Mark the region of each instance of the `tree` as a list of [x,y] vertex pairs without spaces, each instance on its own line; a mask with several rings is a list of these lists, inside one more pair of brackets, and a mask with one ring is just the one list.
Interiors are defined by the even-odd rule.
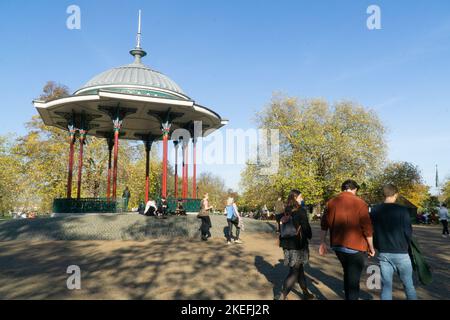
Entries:
[[242,174],[241,184],[244,191],[245,202],[254,206],[261,206],[265,204],[271,207],[278,196],[285,197],[291,188],[300,189],[304,195],[308,204],[321,204],[339,191],[339,187],[344,180],[351,178],[355,179],[361,183],[367,181],[380,169],[385,157],[386,146],[384,137],[385,129],[378,117],[374,112],[354,103],[345,101],[331,106],[325,101],[317,99],[309,100],[300,100],[292,97],[274,96],[271,103],[257,115],[257,124],[260,129],[279,129],[280,143],[279,149],[280,159],[279,169],[276,174],[269,176],[261,175],[262,163],[248,165]]
[[443,201],[449,206],[450,206],[450,179],[446,179],[448,180],[445,182],[443,187],[442,190]]
[[[119,181],[121,181],[119,190],[123,190],[127,185],[131,191],[130,207],[137,207],[141,201],[145,201],[145,149],[143,143],[138,144],[132,145],[127,148],[128,152],[130,152],[130,163],[122,170],[123,175]],[[149,192],[150,198],[155,199],[160,197],[161,184],[160,180],[162,172],[162,167],[161,162],[157,155],[158,153],[157,148],[153,147],[151,152],[150,171],[150,188]]]
[[[2,195],[0,199],[0,211],[11,207],[13,203],[17,207],[37,207],[40,212],[50,212],[54,198],[62,198],[66,196],[68,165],[69,137],[68,133],[60,129],[46,126],[37,114],[26,124],[27,134],[8,144],[5,139],[0,139],[0,191]],[[132,194],[129,205],[136,207],[140,200],[144,200],[145,180],[145,156],[143,144],[125,141],[121,141],[119,151],[118,182],[118,196],[121,197],[121,191],[128,185]],[[87,198],[94,197],[106,197],[108,151],[107,144],[104,139],[88,136],[84,150],[83,164],[82,187],[81,197]],[[157,155],[157,149],[153,148],[151,164],[150,193],[159,196],[161,165]],[[68,95],[68,88],[49,81],[45,86],[39,100],[51,100]],[[78,164],[79,144],[77,139],[75,150],[73,193],[76,193]]]
[[197,180],[198,192],[198,196],[202,198],[205,193],[209,193],[209,203],[213,206],[215,210],[223,210],[225,206],[226,200],[228,195],[224,180],[220,177],[208,172],[204,172],[200,174]]
[[419,208],[424,207],[424,202],[429,196],[429,187],[425,185],[419,168],[413,164],[408,162],[391,162],[385,167],[381,173],[373,177],[369,183],[365,196],[366,200],[371,203],[381,202],[383,199],[382,189],[383,185],[390,183],[394,184],[399,189],[399,193]]
[[[15,202],[18,206],[30,208],[38,207],[41,211],[50,211],[52,201],[53,197],[62,196],[63,192],[63,187],[64,167],[62,159],[66,159],[67,155],[67,148],[63,148],[63,144],[66,139],[64,132],[55,128],[50,128],[45,126],[39,116],[35,116],[25,125],[29,132],[27,135],[18,138],[10,150],[11,154],[15,156],[20,172],[19,185],[16,189],[20,190],[15,198]],[[69,89],[65,86],[49,80],[45,85],[42,93],[39,97],[40,100],[48,101],[64,97],[69,96]]]
[[70,95],[69,90],[70,89],[66,86],[61,84],[57,84],[56,82],[52,81],[48,81],[43,88],[43,93],[39,96],[39,100],[45,101],[46,102],[57,99],[67,97]]
[[17,160],[11,152],[12,144],[9,137],[0,136],[0,214],[4,215],[6,213],[13,210],[18,205],[16,200],[20,193],[20,184],[21,180],[20,171],[21,170],[20,165]]

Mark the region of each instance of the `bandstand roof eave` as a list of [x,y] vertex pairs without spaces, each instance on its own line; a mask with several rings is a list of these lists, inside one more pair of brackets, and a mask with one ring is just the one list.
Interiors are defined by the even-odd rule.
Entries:
[[[117,102],[117,105],[126,105],[126,102],[149,104],[156,104],[168,110],[172,107],[179,108],[184,108],[185,107],[189,109],[200,117],[205,116],[213,120],[213,124],[206,131],[208,135],[214,131],[219,129],[228,123],[228,120],[223,119],[216,113],[210,109],[197,104],[193,101],[189,100],[190,101],[156,97],[152,97],[98,90],[97,94],[83,95],[76,95],[46,102],[37,100],[33,101],[33,103],[40,115],[46,125],[57,127],[63,129],[65,128],[55,121],[52,112],[60,108],[72,108],[76,109],[85,104],[92,103],[96,103],[100,104],[105,101],[111,102],[112,101]],[[125,139],[138,140],[131,137],[125,137]]]

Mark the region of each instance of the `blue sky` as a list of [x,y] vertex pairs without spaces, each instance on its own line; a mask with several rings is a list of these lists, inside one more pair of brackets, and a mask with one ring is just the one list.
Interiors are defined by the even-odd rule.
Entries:
[[[348,98],[376,110],[388,128],[389,156],[390,160],[405,160],[418,164],[428,184],[434,184],[435,164],[439,164],[440,178],[450,175],[450,1],[319,0],[313,1],[204,0],[178,1],[173,0],[119,1],[47,1],[1,0],[0,5],[0,81],[1,103],[0,134],[12,132],[25,133],[23,125],[36,112],[30,101],[39,95],[46,80],[54,80],[70,87],[73,92],[95,75],[107,69],[129,63],[128,50],[134,47],[138,9],[143,9],[143,46],[149,54],[143,62],[172,78],[192,97],[201,104],[211,107],[230,121],[230,128],[252,128],[254,113],[269,102],[274,91],[307,98],[320,97],[333,102]],[[204,166],[200,170],[209,170],[221,175],[230,187],[237,187],[241,166]],[[371,3],[381,7],[382,29],[371,31],[366,28],[367,8]],[[81,30],[66,29],[67,7],[73,3],[81,8]]]

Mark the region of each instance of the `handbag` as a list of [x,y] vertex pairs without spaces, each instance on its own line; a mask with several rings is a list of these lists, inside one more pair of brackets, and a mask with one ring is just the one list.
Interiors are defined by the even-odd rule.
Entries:
[[197,218],[200,218],[208,216],[208,214],[207,210],[204,209],[204,203],[202,199],[201,204],[201,208],[198,214],[197,213]]
[[233,205],[233,217],[231,219],[232,223],[235,223],[233,224],[239,223],[239,218]]

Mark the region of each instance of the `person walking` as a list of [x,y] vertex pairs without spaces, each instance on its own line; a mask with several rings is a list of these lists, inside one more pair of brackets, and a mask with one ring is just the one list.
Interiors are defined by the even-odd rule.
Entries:
[[398,190],[396,186],[392,184],[388,184],[383,187],[383,192],[385,199],[384,203],[374,207],[371,214],[374,232],[374,244],[379,253],[378,258],[381,270],[381,281],[382,285],[381,300],[392,300],[392,294],[393,274],[397,273],[401,280],[408,300],[416,300],[417,296],[413,281],[413,269],[411,259],[408,253],[412,237],[412,228],[410,215],[407,208],[396,203],[398,196]]
[[308,219],[307,213],[301,205],[302,199],[301,191],[293,189],[288,196],[287,205],[283,212],[276,215],[276,220],[278,225],[279,241],[279,246],[283,249],[284,257],[284,264],[290,267],[289,273],[284,281],[282,291],[282,299],[287,300],[288,295],[296,283],[298,283],[303,292],[304,297],[308,300],[314,298],[313,294],[309,292],[304,271],[304,266],[309,262],[309,241],[312,237],[312,231]]
[[122,195],[124,206],[124,211],[127,212],[128,210],[129,200],[131,197],[131,193],[128,187],[127,185]]
[[448,221],[449,215],[447,207],[447,206],[444,202],[439,209],[438,216],[439,214],[439,219],[443,226],[443,230],[442,235],[445,239],[445,237],[449,238]]
[[[240,237],[240,233],[241,229],[239,225],[241,219],[242,219],[239,213],[238,208],[232,197],[229,197],[227,201],[227,205],[225,209],[226,211],[227,221],[228,227],[227,240],[227,244],[231,244],[233,242],[239,244],[243,243],[242,242],[239,237]],[[234,238],[232,231],[234,225],[236,229],[236,235]]]
[[212,227],[211,220],[209,214],[209,212],[213,207],[209,205],[209,194],[205,193],[203,198],[201,202],[201,206],[200,211],[197,217],[201,220],[201,224],[200,228],[201,234],[201,240],[203,241],[207,241],[207,239],[211,237],[210,228]]
[[327,203],[325,213],[321,220],[321,244],[319,250],[319,254],[323,256],[327,253],[326,239],[328,230],[330,230],[330,243],[332,248],[335,252],[343,268],[344,276],[344,288],[346,300],[358,300],[360,291],[360,280],[362,272],[366,262],[364,257],[367,253],[372,258],[375,254],[375,250],[373,244],[373,230],[371,221],[368,210],[368,205],[356,195],[359,189],[359,185],[353,180],[346,180],[341,187],[342,193],[332,199]]

